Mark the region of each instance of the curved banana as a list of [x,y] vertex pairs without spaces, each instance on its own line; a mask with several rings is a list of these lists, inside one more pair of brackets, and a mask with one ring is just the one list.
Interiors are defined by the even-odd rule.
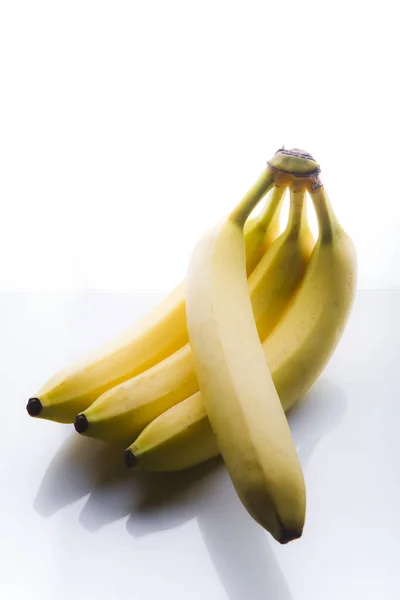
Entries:
[[[301,467],[291,433],[262,350],[252,309],[246,277],[245,253],[243,229],[247,217],[258,201],[258,194],[252,191],[230,215],[200,239],[194,250],[189,264],[186,281],[186,303],[188,332],[200,388],[211,425],[216,435],[220,450],[236,492],[251,516],[281,543],[286,543],[301,536],[305,518],[305,485]],[[273,170],[268,166],[266,177],[270,176],[272,185],[275,179]]]
[[274,241],[269,250],[265,253],[248,280],[253,312],[260,340],[264,341],[271,333],[289,307],[304,276],[314,244],[314,240],[307,220],[305,196],[305,189],[303,185],[292,184],[290,191],[290,206],[287,226],[284,232]]
[[[157,306],[136,323],[110,342],[83,357],[52,377],[27,404],[27,410],[30,415],[60,422],[69,423],[74,421],[76,414],[84,410],[97,398],[107,390],[128,379],[152,367],[184,346],[188,341],[186,318],[185,283],[183,282]],[[274,189],[264,211],[249,222],[245,234],[247,250],[247,268],[250,273],[264,253],[265,245],[279,233],[279,214],[284,187]]]
[[[188,331],[198,378],[207,412],[228,471],[239,497],[251,516],[281,543],[286,543],[302,535],[305,516],[305,485],[295,446],[263,353],[253,314],[246,277],[245,253],[243,229],[246,218],[260,199],[257,184],[232,213],[201,238],[194,250],[188,267],[186,295]],[[272,187],[276,173],[268,165],[263,183],[269,180]]]
[[30,416],[44,418],[63,423],[73,423],[76,413],[87,407],[107,389],[152,366],[174,352],[187,343],[185,288],[184,281],[157,306],[131,327],[111,341],[90,353],[54,375],[38,392],[35,397],[30,398],[27,405],[27,410]]
[[128,467],[146,471],[177,471],[189,468],[215,457],[220,454],[216,436],[211,428],[201,391],[198,391],[191,396],[180,402],[156,418],[146,427],[135,441],[125,452],[125,462]]
[[[189,343],[173,355],[146,371],[104,393],[85,411],[77,417],[75,425],[78,432],[106,441],[132,441],[154,419],[174,405],[195,393],[199,389],[190,346]],[[259,336],[262,341],[270,334],[289,305],[304,275],[313,246],[313,239],[308,224],[304,199],[304,189],[291,189],[289,218],[286,229],[270,246],[248,279],[248,286]]]
[[259,216],[248,219],[245,224],[244,231],[246,250],[246,267],[248,278],[254,270],[264,254],[279,234],[280,226],[280,216],[282,201],[285,191],[285,186],[275,186],[271,191],[267,202]]
[[[352,242],[337,220],[324,190],[322,186],[311,193],[319,224],[319,236],[312,254],[308,269],[291,307],[272,334],[263,344],[264,353],[271,370],[272,377],[284,409],[288,411],[311,387],[331,357],[340,339],[350,314],[355,293],[357,277],[357,262],[355,250]],[[136,464],[138,469],[162,471],[186,469],[220,454],[218,445],[209,423],[201,393],[197,393],[172,408],[153,421],[130,447],[130,451],[126,455],[128,464]]]

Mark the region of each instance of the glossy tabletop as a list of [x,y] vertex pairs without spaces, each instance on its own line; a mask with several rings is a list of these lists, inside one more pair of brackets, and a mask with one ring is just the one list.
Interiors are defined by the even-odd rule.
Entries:
[[308,495],[307,521],[302,539],[281,547],[250,518],[238,500],[220,459],[179,474],[137,474],[126,470],[120,453],[108,446],[78,436],[71,426],[31,419],[24,408],[27,400],[50,375],[66,363],[120,331],[154,304],[161,294],[83,292],[74,294],[13,292],[0,294],[0,358],[2,425],[0,440],[0,597],[9,600],[130,599],[219,600],[390,600],[400,599],[400,441],[398,421],[400,414],[400,291],[359,291],[349,324],[332,360],[314,387],[288,416],[304,470]]

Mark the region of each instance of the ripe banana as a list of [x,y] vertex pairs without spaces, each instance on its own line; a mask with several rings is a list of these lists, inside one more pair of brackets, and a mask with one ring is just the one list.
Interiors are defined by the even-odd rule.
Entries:
[[125,451],[125,460],[128,467],[134,467],[138,470],[153,471],[179,471],[196,465],[219,455],[220,452],[216,437],[212,431],[203,400],[202,393],[198,391],[160,415],[147,426],[132,445]]
[[[195,393],[199,389],[190,346],[189,343],[172,355],[146,371],[104,393],[85,411],[76,418],[75,426],[78,432],[106,441],[132,441],[154,419],[174,405]],[[265,339],[274,328],[289,305],[303,277],[312,250],[313,240],[306,217],[306,204],[304,200],[304,189],[291,189],[289,218],[286,229],[270,246],[248,279],[248,285],[255,319],[261,340]],[[274,197],[282,194],[279,188],[275,188]]]
[[280,226],[280,214],[285,187],[275,186],[269,194],[269,198],[264,208],[258,217],[249,218],[245,224],[244,230],[246,249],[246,266],[247,276],[251,275],[267,249],[268,249],[279,234]]
[[[73,422],[77,414],[84,410],[97,398],[107,390],[155,365],[181,348],[188,342],[186,319],[185,283],[183,282],[157,306],[134,325],[111,341],[61,371],[51,378],[27,404],[27,410],[30,415],[65,423]],[[274,189],[264,211],[248,223],[245,234],[247,250],[247,268],[250,273],[264,253],[265,247],[279,233],[279,213],[284,187]]]
[[[323,187],[310,191],[318,219],[319,235],[304,278],[291,307],[271,335],[263,344],[264,353],[271,370],[272,377],[284,409],[288,411],[315,382],[336,348],[349,317],[355,293],[357,276],[357,262],[355,250],[352,242],[337,220]],[[144,470],[168,471],[188,468],[218,455],[219,450],[216,438],[209,423],[201,393],[198,392],[172,408],[153,421],[141,434],[126,454],[128,464]]]
[[[231,214],[203,236],[194,249],[189,265],[186,281],[186,299],[188,331],[198,379],[207,413],[230,477],[240,499],[252,517],[281,543],[286,543],[301,536],[305,518],[305,485],[300,463],[288,424],[263,353],[254,318],[247,284],[243,230],[246,219],[260,199],[253,189]],[[264,179],[270,178],[270,186],[275,182],[276,172],[268,165]]]
[[145,370],[171,354],[187,343],[186,311],[185,302],[185,284],[182,283],[158,305],[129,329],[118,336],[113,340],[90,353],[53,376],[27,404],[27,411],[31,416],[44,418],[63,423],[70,423],[74,421],[75,415],[106,390],[132,376]]
[[273,243],[269,250],[264,255],[248,280],[253,312],[260,340],[264,341],[271,333],[289,307],[304,276],[314,244],[313,237],[309,227],[306,211],[305,190],[303,185],[293,184],[290,190],[290,207],[288,221],[286,229]]

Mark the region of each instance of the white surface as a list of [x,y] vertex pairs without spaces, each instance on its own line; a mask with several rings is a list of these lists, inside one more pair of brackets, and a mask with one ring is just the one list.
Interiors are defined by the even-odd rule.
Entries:
[[76,435],[72,427],[31,419],[24,410],[27,399],[52,372],[77,355],[109,337],[139,316],[157,299],[155,295],[98,293],[62,294],[9,293],[0,295],[0,376],[2,384],[2,430],[0,438],[0,597],[9,600],[130,599],[219,600],[397,600],[400,596],[399,560],[400,552],[400,438],[398,434],[400,382],[398,364],[400,349],[399,292],[359,292],[347,331],[323,376],[289,418],[305,474],[308,493],[308,516],[302,539],[282,547],[251,520],[237,499],[222,464],[218,460],[181,475],[137,475],[123,468],[121,456],[104,446]]
[[397,3],[392,0],[323,2],[312,0],[278,2],[217,0],[98,1],[12,0],[0,2],[0,206],[0,289],[170,289],[184,274],[189,254],[198,236],[236,203],[261,172],[266,162],[281,145],[302,147],[314,154],[322,167],[322,175],[339,217],[356,243],[359,254],[361,288],[400,288],[399,188],[392,173],[383,169],[395,165],[398,157],[400,89],[397,75],[399,50]]

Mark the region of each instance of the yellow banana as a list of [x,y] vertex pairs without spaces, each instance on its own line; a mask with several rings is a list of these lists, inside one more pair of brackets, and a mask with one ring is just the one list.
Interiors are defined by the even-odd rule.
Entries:
[[[73,422],[77,413],[83,411],[97,398],[107,390],[155,365],[181,348],[188,342],[186,319],[185,286],[184,281],[157,306],[131,327],[111,341],[61,371],[51,378],[27,404],[27,410],[29,415],[66,423]],[[250,273],[264,253],[265,245],[279,233],[279,213],[284,188],[276,188],[272,193],[264,211],[249,222],[245,234],[247,249],[247,268]]]
[[244,230],[246,250],[246,266],[247,276],[250,276],[258,264],[267,249],[268,249],[279,234],[280,226],[280,210],[285,190],[285,187],[275,186],[269,195],[269,199],[259,216],[248,219],[245,224]]
[[201,392],[199,391],[180,402],[156,418],[146,427],[135,441],[125,452],[125,462],[128,467],[146,471],[177,471],[189,468],[219,455],[220,452],[216,437],[211,428]]
[[[272,377],[284,409],[288,411],[312,386],[332,355],[339,341],[351,311],[356,287],[357,275],[357,261],[354,246],[336,218],[323,187],[311,191],[311,196],[316,210],[319,227],[319,235],[304,278],[291,306],[269,338],[263,344],[264,353],[271,370]],[[198,392],[172,408],[153,421],[141,434],[126,454],[127,463],[140,469],[163,471],[186,469],[220,454],[218,444],[209,423],[201,393]]]
[[304,276],[314,244],[313,236],[310,230],[307,218],[304,185],[291,185],[290,194],[290,206],[288,222],[286,229],[273,243],[270,248],[264,255],[248,279],[253,312],[260,340],[264,341],[271,333],[289,307]]
[[259,185],[254,186],[235,210],[201,238],[194,250],[189,264],[186,281],[186,307],[189,338],[200,388],[211,425],[216,435],[220,450],[236,492],[251,516],[281,543],[286,543],[301,536],[304,524],[306,499],[304,478],[294,442],[261,346],[252,309],[246,277],[245,251],[243,229],[246,219],[260,199],[260,188],[274,184],[276,172],[268,165]]
[[[75,425],[78,432],[106,441],[131,441],[154,419],[172,406],[199,390],[190,345],[188,344],[173,355],[146,371],[106,392],[81,414],[77,417]],[[313,242],[306,215],[306,204],[304,200],[304,188],[298,190],[290,189],[290,209],[288,223],[286,229],[270,246],[248,279],[248,285],[256,323],[261,340],[265,339],[274,328],[289,304],[303,276],[312,250]]]

